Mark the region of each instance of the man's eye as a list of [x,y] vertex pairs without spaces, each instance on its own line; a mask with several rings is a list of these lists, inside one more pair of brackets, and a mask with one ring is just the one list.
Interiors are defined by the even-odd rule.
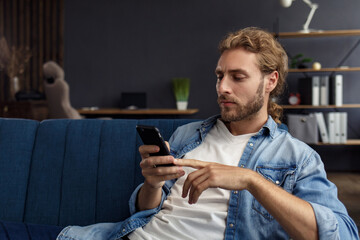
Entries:
[[217,78],[218,81],[221,81],[223,77],[222,75],[218,75]]
[[237,75],[233,76],[233,79],[237,81],[240,81],[244,79],[246,77],[242,76],[235,76]]

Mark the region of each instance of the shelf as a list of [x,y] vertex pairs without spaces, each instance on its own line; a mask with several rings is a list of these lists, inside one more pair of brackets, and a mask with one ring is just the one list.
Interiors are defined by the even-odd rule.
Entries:
[[321,143],[321,142],[315,145],[320,145],[320,146],[324,145],[325,146],[330,146],[328,145],[332,146],[343,145],[349,146],[354,145],[360,145],[360,139],[349,139],[348,138],[347,143],[329,144],[331,143]]
[[289,69],[289,73],[296,73],[315,72],[347,72],[356,71],[360,71],[360,67],[351,67],[347,68],[323,68],[319,70],[311,69],[313,68],[301,69]]
[[[360,29],[354,29],[352,30],[343,30],[319,31],[307,33],[297,32],[289,32],[275,33],[274,36],[279,39],[287,39],[294,38],[292,39],[301,38],[331,37],[352,36],[360,36]],[[323,68],[319,70],[311,69],[313,68],[303,69],[289,69],[288,73],[322,73],[331,72],[329,73],[338,72],[351,72],[360,71],[360,67],[349,67],[345,67]],[[320,109],[326,110],[327,109],[335,109],[356,108],[360,108],[360,104],[344,104],[341,106],[330,105],[326,106],[300,105],[282,105],[284,110],[309,109],[315,110]],[[312,144],[315,146],[360,146],[360,139],[348,139],[346,143],[340,143],[334,144],[324,143]],[[353,52],[360,44],[360,40],[359,38],[353,48],[352,46],[346,56],[341,60],[338,66],[342,66],[345,61]]]
[[277,36],[280,38],[297,38],[316,37],[326,37],[345,36],[353,36],[360,35],[360,30],[355,29],[353,30],[342,30],[324,31],[312,32],[308,33],[294,32],[283,32],[276,35],[275,33],[275,36]]
[[322,106],[304,105],[283,105],[281,106],[285,109],[322,109],[339,108],[360,108],[360,104],[344,104],[341,106],[330,105],[326,106]]

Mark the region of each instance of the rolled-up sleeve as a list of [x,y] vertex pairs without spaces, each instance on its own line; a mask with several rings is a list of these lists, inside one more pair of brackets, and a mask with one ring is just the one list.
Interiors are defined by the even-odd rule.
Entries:
[[[163,204],[170,192],[170,186],[174,184],[170,182],[166,182],[164,186],[162,188],[162,197],[160,205],[156,208],[149,210],[144,211],[142,212],[146,212],[148,216],[155,214],[160,210]],[[139,192],[143,184],[142,182],[136,189],[135,189],[131,196],[129,200],[129,206],[130,214],[133,215],[139,211],[136,208],[136,204],[138,192]]]
[[314,211],[318,227],[319,239],[359,239],[358,231],[355,223],[349,216],[345,207],[337,196],[337,189],[335,185],[327,179],[324,165],[319,156],[314,150],[308,159],[304,162],[302,166],[299,166],[297,180],[295,185],[293,194],[304,200],[308,201],[311,204]]

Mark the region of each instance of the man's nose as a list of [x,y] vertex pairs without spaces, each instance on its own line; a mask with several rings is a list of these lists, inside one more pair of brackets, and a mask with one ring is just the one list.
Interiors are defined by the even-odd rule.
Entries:
[[229,80],[227,76],[225,76],[220,80],[218,80],[217,85],[217,91],[219,94],[230,93],[231,91],[230,84]]

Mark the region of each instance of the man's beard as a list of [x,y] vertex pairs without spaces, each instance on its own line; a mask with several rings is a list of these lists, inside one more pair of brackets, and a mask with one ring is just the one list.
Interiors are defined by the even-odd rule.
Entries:
[[[236,99],[231,98],[224,95],[220,95],[218,98],[218,102],[220,106],[221,110],[221,117],[224,122],[230,122],[239,121],[247,119],[248,120],[253,118],[259,111],[263,106],[264,102],[264,97],[262,94],[264,85],[264,81],[261,82],[256,92],[256,96],[254,96],[253,100],[249,101],[248,103],[244,104],[239,103]],[[223,100],[231,101],[236,104],[236,108],[221,107],[220,102]],[[232,109],[232,111],[228,110]]]

